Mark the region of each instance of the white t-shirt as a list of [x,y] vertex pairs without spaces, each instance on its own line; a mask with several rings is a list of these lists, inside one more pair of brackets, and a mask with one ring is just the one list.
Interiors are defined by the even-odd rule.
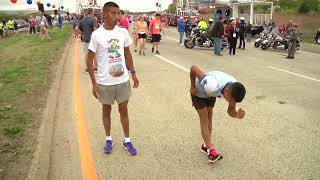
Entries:
[[129,46],[133,42],[129,35],[129,33],[125,28],[121,28],[117,26],[112,30],[107,30],[102,26],[96,30],[92,33],[91,40],[88,48],[92,51],[96,53],[97,63],[98,67],[97,78],[97,83],[103,85],[115,85],[123,83],[129,80],[129,76],[125,61],[124,52],[124,48]]

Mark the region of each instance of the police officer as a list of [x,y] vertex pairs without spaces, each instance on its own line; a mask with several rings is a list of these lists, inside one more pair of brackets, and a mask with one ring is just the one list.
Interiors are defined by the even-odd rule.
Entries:
[[[246,18],[242,17],[240,18],[240,22],[238,26],[240,27],[238,27],[239,29],[239,37],[240,41],[238,49],[239,48],[240,50],[241,46],[243,51],[245,48],[245,39],[244,41],[246,26],[245,19]],[[242,46],[243,43],[243,48]]]
[[289,31],[289,39],[288,56],[285,58],[290,59],[294,59],[294,54],[296,50],[297,40],[298,42],[299,37],[299,33],[297,29],[297,24],[293,24],[292,29],[293,30]]

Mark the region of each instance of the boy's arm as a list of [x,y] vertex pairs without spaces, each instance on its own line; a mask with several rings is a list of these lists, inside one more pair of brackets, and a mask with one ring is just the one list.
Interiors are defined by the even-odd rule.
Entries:
[[236,102],[232,101],[227,101],[229,102],[228,111],[229,116],[235,118],[242,119],[245,115],[245,111],[240,108],[237,112],[236,107]]
[[200,68],[195,65],[192,65],[190,71],[190,78],[191,84],[190,91],[192,94],[196,94],[197,93],[197,89],[195,83],[196,78],[200,78],[206,74],[200,69]]
[[137,88],[139,85],[139,81],[136,75],[135,69],[134,67],[132,55],[130,51],[129,47],[130,46],[124,48],[124,55],[126,60],[126,64],[127,66],[130,70],[132,77],[132,78],[134,82],[133,88]]
[[92,50],[89,49],[88,51],[87,60],[87,66],[88,72],[90,76],[92,82],[93,88],[93,95],[97,98],[99,97],[98,86],[98,84],[97,84],[94,72],[93,62],[95,54]]

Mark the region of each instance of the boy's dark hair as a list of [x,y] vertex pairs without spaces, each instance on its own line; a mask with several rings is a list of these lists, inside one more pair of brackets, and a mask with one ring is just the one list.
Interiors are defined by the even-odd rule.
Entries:
[[246,92],[246,90],[244,86],[239,82],[234,82],[233,84],[232,82],[231,89],[231,95],[237,103],[238,102],[242,102],[243,98],[244,99]]
[[156,15],[156,16],[160,17],[161,16],[158,12]]
[[123,10],[120,10],[121,14],[124,15],[125,14]]
[[105,9],[108,8],[112,7],[119,8],[118,4],[115,3],[110,1],[110,2],[105,3],[103,7],[103,11],[107,10]]

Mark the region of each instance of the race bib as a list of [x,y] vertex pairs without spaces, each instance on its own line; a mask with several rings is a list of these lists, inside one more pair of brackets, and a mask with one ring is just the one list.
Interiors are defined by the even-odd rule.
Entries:
[[160,29],[160,25],[159,24],[155,24],[155,28],[158,29]]
[[40,24],[42,26],[44,26],[45,24],[42,20]]
[[233,37],[236,37],[236,33],[233,33]]

